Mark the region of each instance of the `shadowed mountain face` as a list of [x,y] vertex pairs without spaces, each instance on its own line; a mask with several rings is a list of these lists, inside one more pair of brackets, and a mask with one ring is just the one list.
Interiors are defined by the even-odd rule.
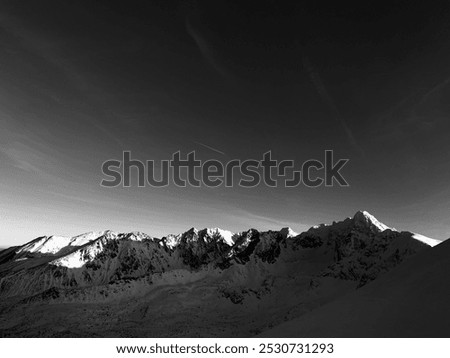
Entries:
[[409,232],[398,232],[382,224],[367,212],[358,212],[354,217],[329,225],[320,225],[298,235],[288,228],[277,231],[260,232],[254,229],[238,233],[217,229],[189,230],[179,235],[170,235],[159,239],[137,232],[123,234],[107,231],[80,235],[72,238],[52,236],[38,238],[23,246],[0,251],[0,279],[1,315],[0,336],[158,336],[162,337],[175,336],[251,336],[265,331],[278,324],[295,319],[363,286],[371,286],[371,282],[419,252],[426,250],[438,242]]
[[371,284],[333,301],[296,319],[284,323],[262,333],[262,337],[381,337],[437,337],[448,338],[450,334],[450,310],[447,308],[450,296],[450,287],[447,283],[450,270],[450,242],[448,240],[429,250],[424,250],[388,274],[381,277]]

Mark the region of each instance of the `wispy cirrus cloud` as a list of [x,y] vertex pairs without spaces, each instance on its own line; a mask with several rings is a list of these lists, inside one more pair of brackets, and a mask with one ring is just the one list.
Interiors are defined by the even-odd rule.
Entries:
[[[96,100],[95,94],[101,93],[105,90],[99,88],[90,81],[83,73],[83,71],[75,66],[72,61],[61,53],[60,49],[61,45],[60,41],[46,37],[37,30],[18,18],[6,12],[0,12],[0,27],[5,31],[18,40],[22,47],[31,52],[43,60],[66,78],[67,82],[77,91],[80,98],[83,98],[83,102],[91,105],[95,105]],[[92,126],[98,130],[121,147],[123,147],[123,143],[122,139],[96,118],[90,115],[89,120]],[[39,88],[40,93],[46,93],[52,100],[61,104],[62,101],[58,93],[43,88]],[[114,114],[101,109],[100,106],[95,106],[98,111],[103,111],[106,117],[114,116]]]
[[448,122],[448,116],[437,107],[433,106],[432,110],[427,110],[423,113],[420,111],[427,107],[427,102],[437,95],[450,84],[450,77],[433,86],[426,88],[421,88],[408,94],[394,104],[383,113],[372,118],[368,121],[370,124],[366,130],[375,141],[396,141],[416,135],[423,135],[438,129],[442,125]]

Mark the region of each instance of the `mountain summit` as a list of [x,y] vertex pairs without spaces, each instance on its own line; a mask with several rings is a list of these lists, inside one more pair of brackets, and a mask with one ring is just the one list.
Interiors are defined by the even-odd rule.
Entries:
[[366,211],[358,211],[353,217],[354,224],[357,226],[364,226],[369,228],[375,231],[382,232],[389,229],[395,231],[395,229],[393,229],[387,226],[379,221],[372,215]]

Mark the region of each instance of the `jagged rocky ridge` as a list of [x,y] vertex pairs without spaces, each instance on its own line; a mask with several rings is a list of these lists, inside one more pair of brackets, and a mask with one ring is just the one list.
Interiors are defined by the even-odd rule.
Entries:
[[[168,236],[158,239],[139,232],[117,233],[110,231],[84,234],[71,238],[52,236],[38,238],[25,245],[8,249],[0,252],[0,297],[22,297],[27,301],[53,299],[71,296],[76,298],[80,291],[95,287],[103,287],[102,292],[111,293],[111,287],[116,287],[112,294],[125,283],[136,281],[150,285],[156,280],[162,281],[165,273],[183,271],[185,275],[203,271],[224,272],[234,267],[245,267],[244,280],[251,280],[250,272],[260,265],[283,265],[293,257],[307,255],[321,258],[311,277],[310,286],[316,285],[316,277],[329,277],[356,282],[358,288],[377,278],[379,274],[388,271],[410,256],[432,245],[434,241],[408,232],[399,232],[384,225],[367,212],[357,212],[355,216],[333,224],[316,226],[298,235],[288,228],[277,231],[260,232],[254,229],[234,234],[220,229],[191,229],[181,234]],[[245,290],[245,284],[227,283],[221,293],[235,303],[241,303],[251,291],[256,295],[267,290],[267,283],[262,279],[259,289]]]

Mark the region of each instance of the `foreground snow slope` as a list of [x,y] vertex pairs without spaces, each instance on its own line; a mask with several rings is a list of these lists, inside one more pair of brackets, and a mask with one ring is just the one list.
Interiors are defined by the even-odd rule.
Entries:
[[450,264],[450,241],[446,241],[431,249],[421,252],[370,284],[306,314],[301,317],[282,324],[265,332],[260,336],[267,337],[450,337],[450,286],[449,282]]

